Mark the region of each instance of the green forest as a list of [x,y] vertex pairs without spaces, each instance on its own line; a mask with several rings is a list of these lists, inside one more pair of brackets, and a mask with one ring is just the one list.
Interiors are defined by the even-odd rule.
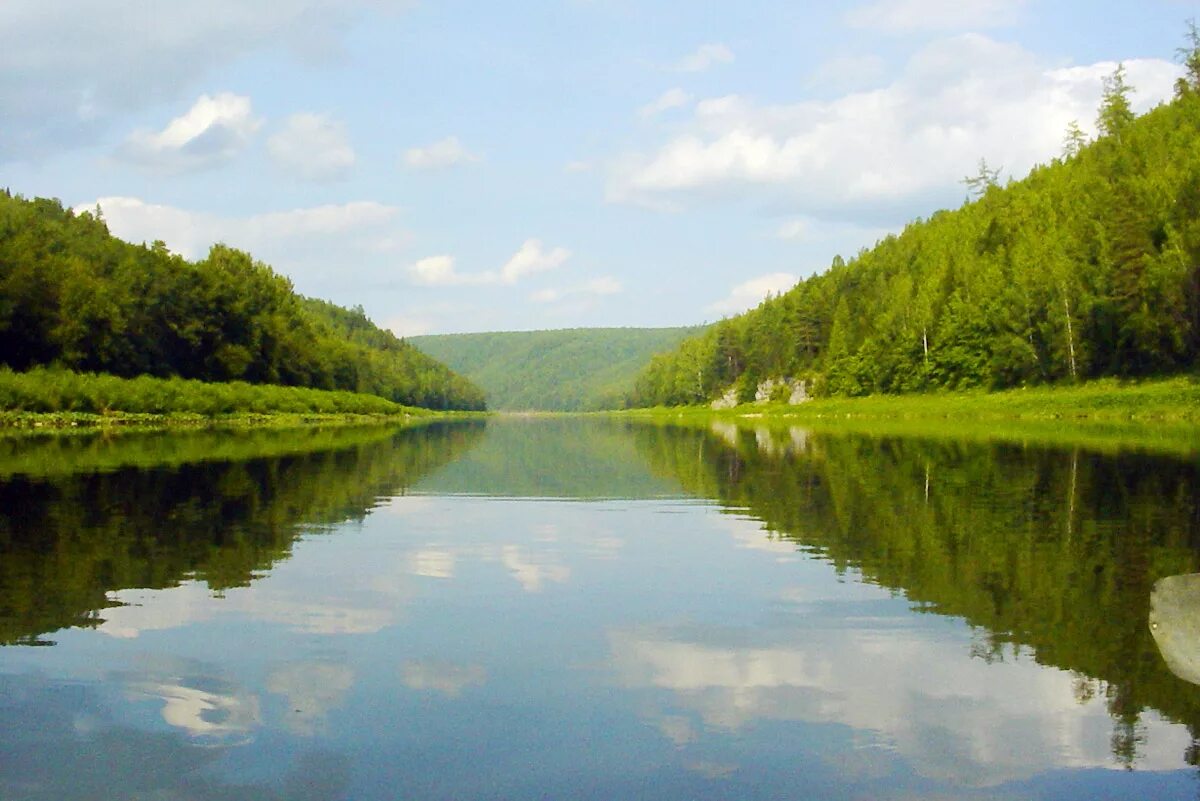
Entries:
[[726,319],[656,359],[640,375],[627,401],[632,406],[702,404],[735,387],[739,402],[753,400],[760,381],[785,377],[807,381],[810,394],[844,396],[973,388],[993,389],[1114,376],[1164,375],[1194,370],[1200,341],[1200,35],[1193,26],[1174,100],[1136,118],[1130,107],[1131,87],[1122,67],[1105,80],[1096,141],[1089,142],[1076,124],[1066,132],[1062,156],[1001,187],[997,172],[981,161],[978,174],[964,181],[971,196],[961,208],[916,221],[848,261],[836,256],[830,268],[739,316]]
[[655,354],[670,350],[687,337],[703,329],[693,328],[598,328],[444,335],[413,337],[408,341],[479,385],[486,394],[489,407],[504,410],[586,411],[619,407],[637,375]]
[[372,394],[403,405],[440,409],[483,409],[483,393],[472,383],[370,321],[361,308],[349,309],[296,295],[289,280],[244,252],[217,243],[203,260],[191,262],[170,253],[160,240],[148,245],[132,245],[111,236],[99,212],[77,214],[54,199],[25,199],[5,191],[0,192],[0,364],[19,372],[50,365],[68,370],[125,377],[148,376],[218,382],[238,381]]

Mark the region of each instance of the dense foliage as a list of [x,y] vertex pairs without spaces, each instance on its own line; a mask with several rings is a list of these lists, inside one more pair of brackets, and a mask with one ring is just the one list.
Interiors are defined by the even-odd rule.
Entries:
[[671,349],[688,336],[699,332],[699,328],[668,328],[652,329],[624,328],[590,329],[465,334],[413,337],[410,342],[484,388],[490,407],[508,410],[538,410],[571,411],[620,408],[625,393],[653,355]]
[[204,382],[186,379],[143,376],[124,378],[107,374],[86,374],[63,369],[38,367],[19,373],[0,366],[0,409],[8,412],[109,414],[114,412],[138,414],[195,414],[211,417],[241,413],[338,414],[391,415],[417,411],[372,394],[232,382]]
[[0,363],[19,371],[50,364],[76,370],[130,377],[142,375],[297,386],[368,393],[408,405],[435,408],[483,408],[482,393],[469,382],[396,337],[373,326],[360,309],[350,310],[298,297],[287,279],[241,251],[215,244],[205,259],[192,263],[169,253],[162,242],[137,247],[111,236],[98,213],[77,214],[50,199],[28,200],[0,192]]
[[996,388],[1098,377],[1173,373],[1194,368],[1200,343],[1200,38],[1193,29],[1193,44],[1174,101],[1135,120],[1128,107],[1129,88],[1120,69],[1106,81],[1097,142],[1085,143],[1076,125],[1068,132],[1063,157],[1002,188],[985,164],[968,184],[977,197],[960,208],[917,221],[848,262],[836,257],[831,268],[740,316],[722,321],[670,354],[656,358],[637,380],[632,405],[701,403],[736,385],[740,401],[752,399],[761,380],[784,377],[806,378],[818,394],[851,396],[966,387]]

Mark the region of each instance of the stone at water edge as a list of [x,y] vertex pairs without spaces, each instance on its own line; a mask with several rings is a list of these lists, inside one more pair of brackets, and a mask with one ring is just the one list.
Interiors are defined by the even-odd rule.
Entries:
[[1169,669],[1178,677],[1194,684],[1200,684],[1200,573],[1164,577],[1155,583],[1151,596],[1151,607],[1149,622],[1152,635]]

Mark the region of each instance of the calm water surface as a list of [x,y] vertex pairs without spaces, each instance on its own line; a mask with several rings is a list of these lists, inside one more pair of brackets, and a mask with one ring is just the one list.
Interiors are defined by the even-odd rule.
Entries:
[[1199,788],[1200,656],[1200,587],[1182,576],[1200,571],[1197,459],[1075,449],[811,434],[800,429],[665,428],[615,422],[500,420],[396,432],[367,430],[0,441],[0,798],[7,799],[667,799],[928,799],[1197,798]]

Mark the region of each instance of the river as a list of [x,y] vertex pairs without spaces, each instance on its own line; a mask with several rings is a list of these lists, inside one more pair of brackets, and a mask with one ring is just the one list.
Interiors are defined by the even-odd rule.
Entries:
[[681,427],[589,418],[498,419],[412,428],[97,435],[0,439],[0,799],[372,800],[377,799],[1056,799],[1195,798],[1199,789],[1200,661],[1200,494],[1197,455],[1112,447],[743,428],[725,422]]

